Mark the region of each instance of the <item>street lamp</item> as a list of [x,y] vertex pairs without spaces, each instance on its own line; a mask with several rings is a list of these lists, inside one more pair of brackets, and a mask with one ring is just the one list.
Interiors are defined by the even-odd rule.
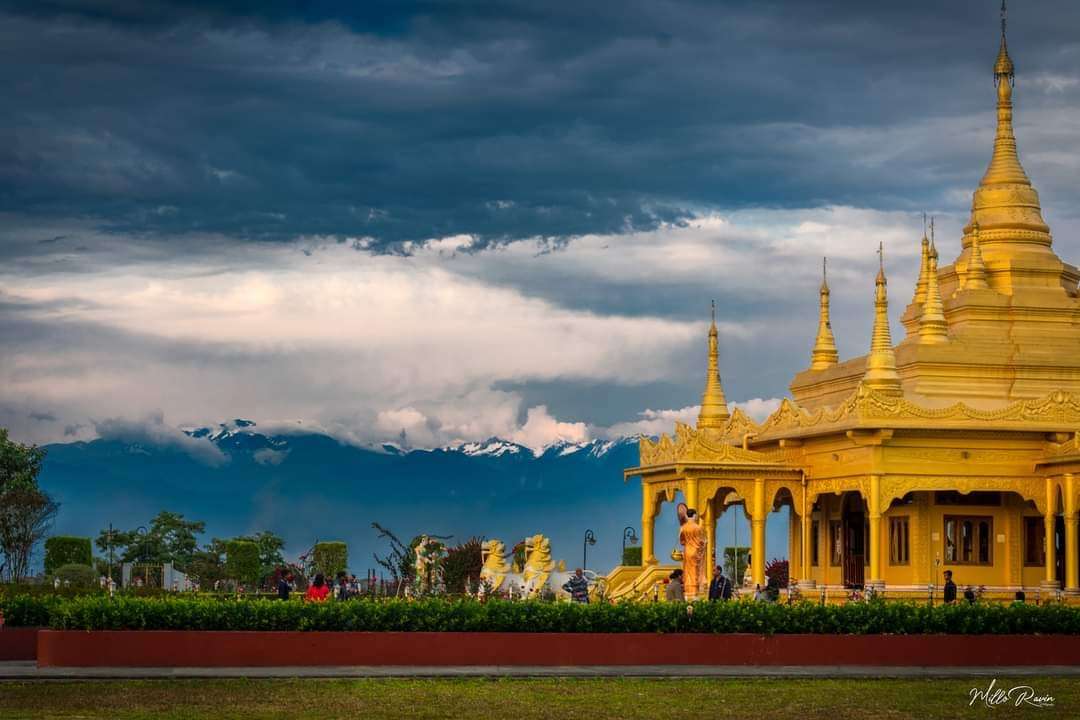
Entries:
[[148,529],[144,526],[140,526],[136,528],[135,532],[141,539],[139,543],[139,558],[143,566],[143,581],[148,588],[149,586],[149,574],[147,557],[148,533]]
[[587,556],[588,546],[596,544],[596,539],[593,530],[589,529],[585,531],[583,547],[583,561],[582,568],[583,570],[587,568]]
[[624,528],[622,544],[622,556],[625,557],[625,552],[627,541],[635,545],[639,542],[634,529],[631,525]]

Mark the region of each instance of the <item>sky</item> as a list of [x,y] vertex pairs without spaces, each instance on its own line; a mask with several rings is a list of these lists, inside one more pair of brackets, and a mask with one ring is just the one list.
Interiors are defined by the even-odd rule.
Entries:
[[[842,1],[398,2],[87,0],[0,1],[0,422],[17,440],[41,443],[86,440],[132,427],[183,428],[248,417],[263,426],[301,422],[358,445],[393,440],[424,448],[500,436],[538,449],[548,443],[670,431],[675,420],[693,421],[703,385],[710,300],[716,299],[726,397],[761,418],[776,406],[794,373],[806,367],[816,328],[821,257],[828,255],[836,338],[842,358],[863,354],[869,345],[876,249],[883,241],[894,324],[912,294],[924,211],[936,216],[943,263],[955,257],[975,186],[989,160],[995,120],[992,68],[1000,37],[997,0],[885,3]],[[1017,68],[1016,123],[1021,159],[1038,189],[1061,257],[1080,260],[1080,4],[1067,0],[1031,0],[1011,7],[1008,44]]]

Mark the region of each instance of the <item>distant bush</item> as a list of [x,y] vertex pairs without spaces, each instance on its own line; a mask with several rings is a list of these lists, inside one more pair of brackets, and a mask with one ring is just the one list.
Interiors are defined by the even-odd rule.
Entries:
[[356,600],[322,603],[163,597],[147,598],[97,595],[69,599],[16,597],[0,599],[11,624],[41,624],[44,617],[54,629],[97,630],[114,629],[365,631],[532,632],[830,634],[1080,634],[1080,608],[1057,604],[1036,605],[968,604],[929,606],[924,604],[876,601],[829,605],[806,602],[791,605],[759,602],[699,602],[689,614],[684,603],[648,603],[592,604],[455,600],[389,601]]
[[622,564],[624,566],[638,567],[642,565],[642,547],[627,547],[623,549]]
[[313,562],[316,572],[321,573],[327,578],[333,578],[338,572],[346,569],[348,564],[347,544],[343,542],[320,542],[315,545],[313,551]]
[[45,541],[45,547],[44,570],[47,575],[54,575],[57,569],[64,565],[75,564],[90,566],[93,562],[91,540],[87,537],[63,536],[52,536]]
[[71,587],[83,589],[99,587],[99,577],[94,568],[89,565],[70,563],[57,568],[53,576],[59,579],[64,587]]
[[258,546],[254,541],[237,539],[225,542],[226,562],[226,575],[231,579],[251,586],[259,582],[262,569]]

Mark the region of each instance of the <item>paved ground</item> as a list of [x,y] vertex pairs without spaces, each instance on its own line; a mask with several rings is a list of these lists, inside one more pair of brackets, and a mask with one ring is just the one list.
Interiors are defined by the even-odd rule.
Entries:
[[575,666],[559,667],[535,666],[487,666],[415,667],[385,666],[208,668],[38,668],[34,662],[0,662],[0,680],[59,680],[217,678],[344,678],[361,677],[384,678],[459,677],[651,677],[655,678],[722,677],[860,678],[981,677],[1061,676],[1080,677],[1080,666],[989,667],[882,667],[848,666]]

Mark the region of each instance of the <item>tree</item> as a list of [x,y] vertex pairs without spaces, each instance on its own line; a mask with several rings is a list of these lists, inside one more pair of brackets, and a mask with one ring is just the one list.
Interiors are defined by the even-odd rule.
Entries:
[[226,573],[233,580],[250,585],[257,583],[260,579],[261,569],[259,554],[259,547],[254,541],[239,538],[225,542],[226,558]]
[[407,546],[391,531],[376,522],[372,522],[372,527],[377,530],[379,539],[387,539],[391,544],[390,552],[386,555],[381,557],[373,553],[374,560],[389,572],[394,582],[399,583],[403,581],[407,583],[411,581],[415,571],[415,555],[414,546]]
[[256,534],[237,537],[236,540],[252,541],[258,548],[259,563],[261,567],[259,581],[273,574],[276,568],[286,565],[282,551],[283,551],[285,544],[283,539],[271,531],[263,531]]
[[54,500],[37,486],[37,479],[46,451],[36,446],[20,444],[10,440],[6,429],[0,428],[0,577],[18,581],[28,573],[34,547],[45,535],[59,507]]
[[23,488],[36,488],[38,475],[46,453],[45,449],[32,445],[24,445],[10,440],[6,429],[0,427],[0,493],[6,492],[10,489]]
[[34,486],[16,484],[0,494],[0,576],[16,583],[28,574],[34,547],[45,537],[51,527],[59,506],[48,494]]
[[[178,570],[185,571],[198,549],[196,535],[205,532],[205,522],[186,520],[182,514],[163,510],[151,522],[146,534],[135,531],[112,531],[112,547],[117,551],[122,562],[138,562],[152,564],[172,563]],[[95,544],[102,551],[106,551],[109,544],[109,532],[106,528],[100,532]]]
[[478,586],[483,563],[482,558],[482,548],[480,540],[474,537],[463,543],[448,550],[446,558],[443,562],[444,571],[444,579],[447,593],[464,594],[467,585],[473,588]]

